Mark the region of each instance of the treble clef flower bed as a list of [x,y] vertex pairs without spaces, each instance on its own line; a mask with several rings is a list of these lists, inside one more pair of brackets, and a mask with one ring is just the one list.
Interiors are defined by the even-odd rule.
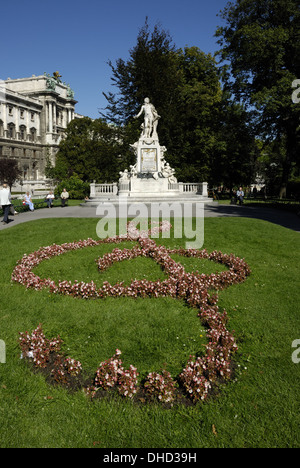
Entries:
[[[173,404],[183,394],[194,403],[207,398],[219,385],[231,379],[233,375],[233,357],[237,350],[237,346],[234,336],[227,328],[228,319],[226,311],[219,311],[217,292],[211,294],[212,290],[217,291],[245,281],[250,272],[249,266],[243,259],[216,251],[209,253],[205,250],[187,249],[170,249],[156,243],[144,232],[138,231],[130,224],[126,235],[96,241],[91,239],[59,245],[53,244],[23,257],[13,271],[12,280],[34,290],[48,289],[52,294],[62,294],[84,299],[100,299],[108,297],[154,298],[169,297],[185,301],[194,310],[207,330],[208,343],[203,356],[198,357],[190,356],[186,365],[178,376],[172,376],[164,369],[162,373],[150,372],[143,382],[138,382],[138,370],[132,364],[128,370],[124,369],[120,359],[121,351],[117,349],[114,356],[101,363],[93,378],[83,382],[81,363],[61,353],[61,338],[45,339],[41,325],[31,333],[20,333],[20,342],[22,357],[32,362],[36,368],[43,369],[49,367],[52,380],[67,386],[75,380],[78,387],[83,387],[88,395],[92,397],[110,389],[117,389],[119,394],[128,398],[143,396],[140,401],[156,399],[164,403]],[[88,283],[82,282],[56,281],[41,278],[33,273],[33,269],[43,261],[65,253],[71,250],[76,250],[108,243],[117,244],[126,241],[134,241],[138,243],[131,249],[116,248],[111,252],[96,260],[100,272],[104,271],[115,263],[142,256],[153,259],[167,275],[167,279],[158,281],[136,280],[127,285],[122,282],[112,285],[105,281],[100,288],[92,281]],[[196,272],[188,274],[183,266],[171,258],[174,254],[187,257],[207,259],[227,266],[228,270],[208,275]],[[159,231],[171,228],[166,223],[160,226]]]

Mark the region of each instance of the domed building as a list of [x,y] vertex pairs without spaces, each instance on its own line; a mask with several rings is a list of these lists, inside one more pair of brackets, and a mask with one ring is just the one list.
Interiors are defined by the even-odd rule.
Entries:
[[48,161],[54,163],[59,143],[63,137],[67,126],[70,121],[78,116],[75,112],[75,106],[77,102],[74,98],[74,93],[68,84],[62,81],[59,73],[55,72],[52,76],[48,74],[27,78],[0,80],[0,158],[13,158],[17,161],[22,174],[19,183],[28,190],[41,189],[46,187],[45,168]]

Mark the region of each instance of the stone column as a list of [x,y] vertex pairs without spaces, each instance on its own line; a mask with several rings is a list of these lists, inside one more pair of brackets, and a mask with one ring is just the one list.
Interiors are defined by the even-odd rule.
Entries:
[[52,102],[50,102],[48,103],[49,113],[49,132],[52,133],[53,133],[53,115]]
[[37,137],[40,137],[40,126],[41,114],[39,111],[37,114],[37,123],[36,127]]
[[3,119],[2,117],[3,123],[3,135],[4,135],[8,134],[4,132],[7,132],[7,108],[6,103],[2,103],[2,113]]
[[15,129],[16,133],[15,137],[18,141],[19,137],[19,132],[20,134],[19,127],[19,108],[17,105],[15,108],[16,115],[15,118]]
[[63,128],[66,128],[67,126],[68,121],[67,114],[67,109],[64,108],[63,111],[63,125],[62,123]]
[[208,197],[208,184],[207,182],[203,182],[202,185],[202,196]]
[[29,141],[30,139],[30,127],[29,118],[30,112],[27,108],[26,113],[26,141]]
[[52,108],[53,106],[53,132],[55,131],[56,133],[56,127],[57,123],[56,118],[56,103],[53,103]]
[[96,186],[95,182],[94,182],[90,184],[90,197],[95,197],[96,193]]

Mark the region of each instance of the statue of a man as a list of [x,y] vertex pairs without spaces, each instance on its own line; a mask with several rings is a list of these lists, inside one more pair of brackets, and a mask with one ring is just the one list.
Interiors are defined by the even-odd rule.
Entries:
[[142,106],[140,112],[133,118],[139,118],[144,112],[144,118],[143,131],[142,136],[143,136],[147,138],[153,137],[151,138],[157,138],[157,128],[158,120],[160,117],[157,112],[155,108],[150,102],[149,98],[145,98],[144,103]]

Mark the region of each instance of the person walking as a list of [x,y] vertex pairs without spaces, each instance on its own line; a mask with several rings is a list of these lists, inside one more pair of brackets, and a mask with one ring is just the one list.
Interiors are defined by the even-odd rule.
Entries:
[[8,216],[10,211],[11,201],[11,194],[7,184],[3,184],[3,187],[1,191],[0,189],[0,204],[2,207],[4,215],[3,219],[2,224],[8,224],[10,220],[9,220]]

